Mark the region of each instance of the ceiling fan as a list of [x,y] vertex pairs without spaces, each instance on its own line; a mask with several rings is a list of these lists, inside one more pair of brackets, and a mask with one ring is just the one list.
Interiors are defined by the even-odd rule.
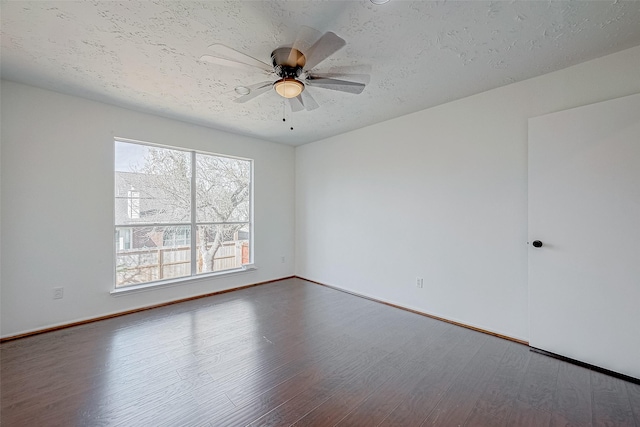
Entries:
[[319,31],[304,26],[292,46],[279,47],[271,53],[271,65],[221,44],[214,44],[209,47],[211,54],[203,55],[199,60],[223,66],[259,71],[272,79],[247,86],[238,86],[235,91],[241,95],[235,102],[243,103],[267,92],[272,88],[281,96],[288,100],[293,112],[316,109],[320,106],[306,88],[314,87],[356,94],[361,93],[369,81],[369,74],[354,74],[337,72],[327,73],[317,73],[312,69],[343,47],[347,42],[332,32],[326,32],[318,38]]

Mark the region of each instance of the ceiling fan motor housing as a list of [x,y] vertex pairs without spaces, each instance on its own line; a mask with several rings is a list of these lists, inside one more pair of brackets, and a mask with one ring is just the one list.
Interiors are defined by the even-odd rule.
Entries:
[[304,54],[295,48],[282,47],[273,51],[271,55],[272,62],[276,75],[282,78],[296,78],[300,76],[306,61]]

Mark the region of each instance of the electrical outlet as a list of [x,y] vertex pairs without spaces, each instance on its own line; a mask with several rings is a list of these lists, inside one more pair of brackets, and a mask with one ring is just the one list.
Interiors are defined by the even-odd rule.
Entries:
[[64,295],[64,288],[62,287],[55,287],[57,288],[53,288],[53,299],[62,299]]
[[285,258],[283,255],[281,258],[281,263],[285,263]]
[[417,288],[423,288],[423,278],[419,277],[417,277],[416,280],[416,284]]

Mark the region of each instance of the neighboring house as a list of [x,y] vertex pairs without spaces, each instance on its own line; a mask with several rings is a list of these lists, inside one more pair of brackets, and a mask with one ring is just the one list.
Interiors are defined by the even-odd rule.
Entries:
[[[115,181],[116,200],[115,211],[115,221],[117,225],[128,226],[142,224],[189,221],[189,206],[177,206],[173,199],[171,204],[166,202],[167,198],[162,187],[157,185],[157,180],[163,180],[163,177],[133,172],[116,172]],[[126,227],[118,228],[116,232],[116,245],[120,250],[169,246],[180,246],[189,244],[191,231],[189,226],[157,227],[142,226],[138,228],[130,228]],[[186,178],[183,185],[188,186]]]

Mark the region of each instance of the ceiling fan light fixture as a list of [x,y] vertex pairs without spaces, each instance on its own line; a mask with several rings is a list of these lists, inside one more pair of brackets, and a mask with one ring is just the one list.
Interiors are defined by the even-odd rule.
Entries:
[[279,80],[274,83],[274,88],[279,95],[285,98],[294,98],[298,96],[304,89],[304,84],[296,79],[290,78],[284,78]]
[[390,1],[388,0],[370,0],[371,2],[372,3],[376,5],[381,5],[386,3]]

